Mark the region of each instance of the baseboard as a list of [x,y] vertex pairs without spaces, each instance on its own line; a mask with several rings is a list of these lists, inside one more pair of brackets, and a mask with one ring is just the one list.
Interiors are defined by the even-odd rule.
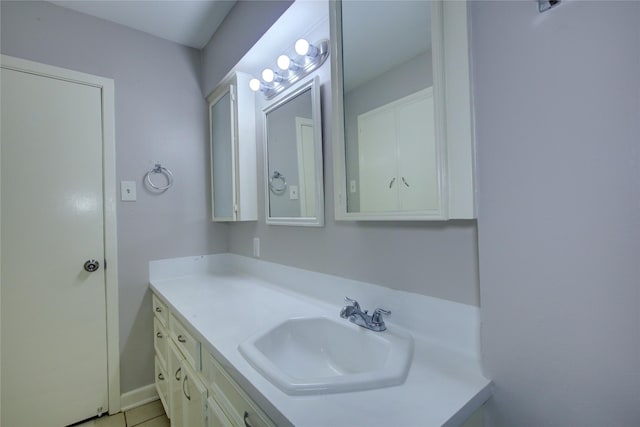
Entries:
[[150,384],[146,386],[121,394],[121,411],[125,411],[145,404],[160,399],[156,389],[155,384]]

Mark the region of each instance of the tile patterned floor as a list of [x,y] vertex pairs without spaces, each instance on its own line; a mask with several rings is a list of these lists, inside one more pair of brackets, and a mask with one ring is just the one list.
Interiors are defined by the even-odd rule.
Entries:
[[158,400],[148,404],[123,412],[110,416],[104,416],[87,421],[74,427],[165,427],[170,427],[170,422],[166,415],[161,402]]

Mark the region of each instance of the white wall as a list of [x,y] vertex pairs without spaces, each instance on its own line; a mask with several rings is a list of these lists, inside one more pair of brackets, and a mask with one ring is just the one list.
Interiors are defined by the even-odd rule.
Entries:
[[[197,50],[185,47],[114,24],[43,2],[21,2],[1,1],[1,53],[115,79],[115,103],[117,180],[136,180],[138,187],[138,202],[118,202],[119,304],[121,367],[121,391],[126,392],[153,382],[152,316],[147,264],[149,260],[190,255],[223,252],[227,249],[227,226],[223,224],[214,225],[209,220],[210,196],[208,158],[207,107],[200,85],[200,55]],[[142,179],[154,160],[160,161],[175,174],[175,186],[162,195],[152,195],[143,189]]]
[[614,2],[563,1],[557,8],[540,15],[534,1],[502,2],[471,2],[472,40],[477,132],[479,184],[479,246],[483,363],[486,375],[495,381],[495,394],[488,406],[488,426],[639,426],[640,418],[640,2]]

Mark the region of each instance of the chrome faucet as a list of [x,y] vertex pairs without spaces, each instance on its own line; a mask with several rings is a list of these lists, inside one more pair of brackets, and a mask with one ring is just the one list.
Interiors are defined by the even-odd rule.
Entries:
[[383,315],[389,316],[392,312],[390,311],[379,308],[375,309],[372,315],[368,315],[368,310],[362,311],[358,302],[345,296],[345,302],[351,304],[343,307],[340,313],[340,317],[347,319],[355,324],[374,331],[383,331],[387,329],[383,319]]

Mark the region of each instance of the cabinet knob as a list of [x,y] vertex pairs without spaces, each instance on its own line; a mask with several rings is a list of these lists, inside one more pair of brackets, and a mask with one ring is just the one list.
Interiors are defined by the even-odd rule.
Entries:
[[158,375],[158,379],[160,380],[164,380],[164,377],[162,373],[159,373]]
[[163,338],[163,336],[161,332],[157,332],[156,336],[158,337],[156,338]]
[[180,343],[186,343],[186,339],[181,335],[180,336],[179,334],[177,338]]
[[155,307],[155,311],[159,313],[163,311],[162,310],[161,307],[157,306],[159,307]]

